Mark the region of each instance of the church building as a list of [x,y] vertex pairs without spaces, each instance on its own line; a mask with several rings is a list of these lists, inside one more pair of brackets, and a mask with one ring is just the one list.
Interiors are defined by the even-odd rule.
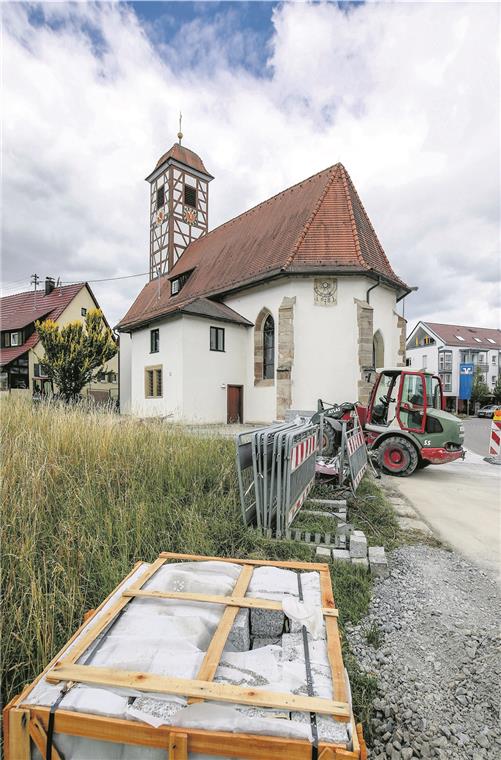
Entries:
[[174,421],[214,423],[239,422],[266,422],[283,418],[287,409],[315,410],[318,397],[328,402],[368,401],[367,373],[373,367],[405,365],[405,321],[397,311],[397,303],[412,290],[394,273],[344,165],[338,163],[286,189],[209,232],[209,186],[213,178],[198,155],[182,145],[180,139],[160,158],[147,180],[150,187],[150,229],[149,280],[119,324],[120,340],[120,405],[122,413],[140,416],[161,416]]

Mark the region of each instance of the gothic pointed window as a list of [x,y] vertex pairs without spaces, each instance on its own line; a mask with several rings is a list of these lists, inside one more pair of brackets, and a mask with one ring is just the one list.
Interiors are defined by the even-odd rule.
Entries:
[[274,366],[275,362],[274,358],[275,350],[275,331],[273,318],[270,313],[266,319],[263,326],[263,379],[274,379]]

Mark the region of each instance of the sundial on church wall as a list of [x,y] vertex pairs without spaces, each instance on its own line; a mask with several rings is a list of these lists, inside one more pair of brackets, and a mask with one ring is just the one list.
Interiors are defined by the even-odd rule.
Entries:
[[314,302],[316,305],[329,306],[337,304],[337,279],[330,277],[323,277],[321,278],[314,278]]

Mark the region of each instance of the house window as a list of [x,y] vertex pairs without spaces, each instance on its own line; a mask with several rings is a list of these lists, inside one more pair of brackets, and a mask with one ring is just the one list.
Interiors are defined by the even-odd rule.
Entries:
[[97,374],[97,382],[104,383],[107,381],[106,378],[106,373],[103,371],[99,371]]
[[455,336],[457,340],[464,342],[464,337],[457,335]]
[[451,373],[447,373],[442,376],[442,377],[444,388],[444,392],[451,392],[452,390],[452,375]]
[[448,371],[452,370],[452,351],[441,351],[439,354],[439,372]]
[[18,332],[11,332],[10,335],[10,346],[15,347],[22,345],[23,340],[22,339],[22,332],[20,331]]
[[87,314],[87,308],[83,307],[81,307],[81,316],[85,317]]
[[191,269],[190,271],[184,273],[179,276],[171,281],[171,296],[178,294],[182,288],[189,278],[191,273]]
[[189,185],[185,184],[184,191],[184,204],[191,207],[196,208],[196,188]]
[[494,354],[492,357],[492,364],[495,365],[496,363],[496,357]]
[[214,351],[225,352],[225,332],[224,328],[212,327],[211,325],[210,330],[210,350]]
[[274,320],[270,313],[265,321],[263,329],[263,379],[274,379],[274,357],[275,339]]
[[155,353],[159,351],[159,328],[150,330],[150,353]]
[[495,340],[491,338],[487,338],[487,341],[491,343],[491,344],[495,344],[496,342]]
[[427,355],[423,355],[422,360],[422,368],[425,369],[427,368]]
[[35,363],[34,365],[34,369],[33,371],[34,377],[42,377],[44,378],[48,376],[48,371],[47,366],[41,363]]
[[162,383],[163,385],[162,370],[162,365],[154,367],[145,367],[145,398],[155,398],[162,397],[163,393]]
[[497,379],[495,375],[494,374],[491,378],[492,385],[493,384],[497,383],[496,382],[496,378]]
[[0,375],[0,391],[6,391],[9,389],[8,380],[8,373],[6,372],[1,372]]
[[108,382],[112,384],[116,383],[117,381],[117,373],[113,372],[109,372],[108,375]]
[[483,342],[482,341],[480,338],[476,337],[474,337],[474,340],[479,343]]
[[163,207],[165,203],[165,196],[164,187],[163,185],[157,189],[156,198],[156,208],[157,210]]

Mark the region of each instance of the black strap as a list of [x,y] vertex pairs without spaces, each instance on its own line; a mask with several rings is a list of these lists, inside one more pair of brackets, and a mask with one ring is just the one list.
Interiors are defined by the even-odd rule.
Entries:
[[[309,645],[306,626],[302,626],[303,645],[304,647],[307,688],[308,696],[314,696],[313,683],[311,668],[311,663],[309,649]],[[318,734],[316,712],[310,712],[310,722],[313,740],[311,760],[318,760]],[[303,596],[301,578],[300,572],[297,573],[299,600],[303,602]]]
[[[68,690],[66,683],[55,702],[51,706],[49,716],[47,732],[47,736],[45,760],[52,760],[53,737],[55,713],[61,702]],[[64,756],[59,752],[60,757],[64,760]]]

